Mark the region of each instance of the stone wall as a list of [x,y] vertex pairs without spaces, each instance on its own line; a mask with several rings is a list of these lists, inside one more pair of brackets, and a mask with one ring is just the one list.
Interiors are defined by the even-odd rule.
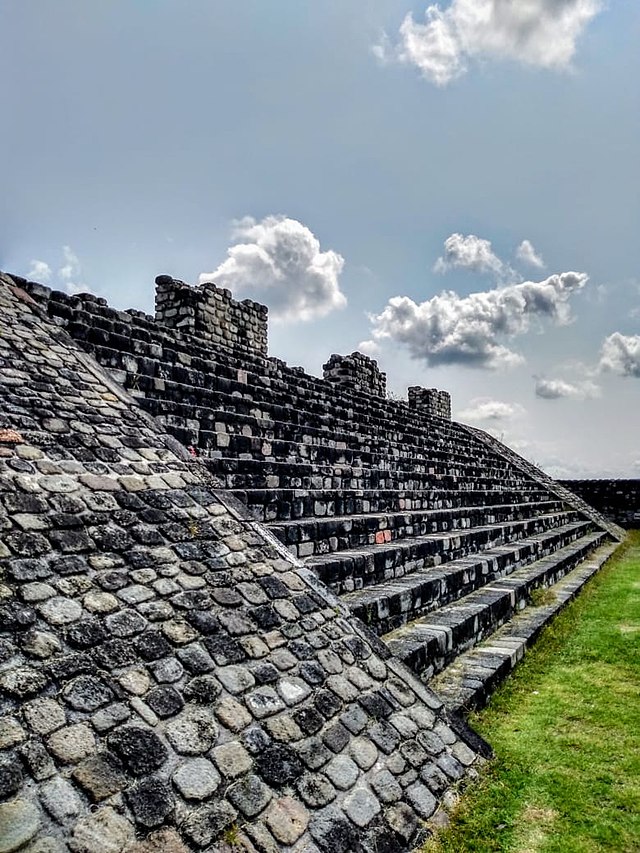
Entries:
[[582,480],[564,480],[560,482],[602,513],[606,517],[615,522],[622,527],[628,529],[640,528],[640,479],[586,479]]
[[418,386],[410,386],[408,389],[408,401],[409,407],[421,412],[428,417],[436,417],[451,420],[451,398],[449,392],[438,390],[434,388],[430,389]]
[[216,287],[212,282],[194,288],[167,275],[160,275],[156,279],[155,317],[159,324],[197,335],[215,344],[233,348],[244,348],[257,354],[267,356],[267,307],[247,299],[240,302],[233,299],[229,290]]

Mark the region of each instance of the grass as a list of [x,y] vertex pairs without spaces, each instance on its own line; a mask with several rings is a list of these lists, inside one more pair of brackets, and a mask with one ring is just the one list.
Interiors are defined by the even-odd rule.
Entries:
[[634,531],[582,593],[545,631],[512,677],[498,690],[487,709],[469,717],[469,723],[491,743],[497,756],[481,771],[481,779],[465,792],[451,816],[451,825],[427,842],[426,853],[639,853],[640,842],[640,531]]

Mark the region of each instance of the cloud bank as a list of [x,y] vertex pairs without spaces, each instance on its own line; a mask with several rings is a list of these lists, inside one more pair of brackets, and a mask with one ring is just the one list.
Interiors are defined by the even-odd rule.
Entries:
[[299,320],[306,321],[322,317],[346,305],[347,301],[338,281],[344,265],[343,256],[331,250],[321,252],[318,238],[304,225],[295,219],[271,215],[259,221],[247,216],[235,224],[233,235],[239,241],[227,250],[228,257],[212,272],[200,274],[200,283],[212,281],[233,291],[234,295],[268,302],[271,316],[275,319],[287,322]]
[[600,390],[598,386],[590,380],[586,380],[575,382],[569,382],[562,379],[549,379],[542,377],[536,377],[535,391],[535,395],[539,398],[551,400],[560,399],[574,399],[578,400],[591,399],[599,396]]
[[462,297],[452,291],[445,291],[419,304],[407,296],[393,296],[380,314],[372,316],[372,339],[376,342],[388,340],[407,348],[411,356],[431,366],[460,364],[471,367],[492,369],[513,366],[523,362],[522,356],[506,346],[502,341],[526,333],[532,320],[548,320],[559,325],[567,324],[571,319],[569,299],[586,285],[588,277],[585,273],[567,272],[553,275],[540,282],[526,282],[475,293]]
[[611,372],[624,377],[640,378],[640,335],[626,336],[616,332],[607,337],[603,342],[601,349],[599,366],[601,370]]
[[[514,60],[533,67],[556,70],[568,69],[575,54],[577,41],[588,24],[604,6],[601,0],[452,0],[448,6],[431,5],[426,8],[424,23],[416,22],[411,12],[406,16],[399,29],[399,43],[390,51],[394,58],[418,68],[426,79],[438,86],[444,86],[463,75],[473,60]],[[375,51],[380,58],[389,58],[389,47],[379,46]]]

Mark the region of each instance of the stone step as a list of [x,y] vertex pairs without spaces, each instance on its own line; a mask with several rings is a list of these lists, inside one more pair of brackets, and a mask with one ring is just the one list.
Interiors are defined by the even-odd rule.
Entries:
[[514,668],[538,637],[540,633],[567,604],[574,599],[588,580],[595,575],[616,549],[617,543],[608,542],[600,546],[552,587],[553,600],[537,606],[530,604],[511,618],[507,623],[473,648],[457,657],[450,665],[432,679],[429,686],[441,697],[449,709],[457,713],[464,713],[484,706],[495,689]]
[[[321,466],[300,462],[259,461],[252,458],[234,458],[233,457],[203,458],[206,468],[221,482],[222,487],[236,490],[269,488],[320,489],[395,489],[400,490],[457,489],[462,485],[470,490],[484,489],[489,490],[495,487],[496,478],[485,476],[485,469],[478,465],[475,474],[467,471],[463,477],[448,473],[438,473],[434,465],[415,466],[426,470],[405,470],[334,465]],[[500,481],[503,488],[517,490],[522,487],[529,489],[534,485],[527,476],[514,471],[511,476],[501,476]]]
[[365,545],[379,545],[389,542],[433,533],[467,529],[495,523],[518,521],[540,515],[549,515],[562,511],[563,504],[557,500],[538,503],[512,503],[486,507],[409,511],[398,513],[372,513],[294,520],[287,522],[271,522],[266,525],[296,556],[301,557],[331,553]]
[[434,567],[417,570],[402,577],[363,588],[341,596],[350,610],[378,634],[385,634],[480,587],[554,552],[585,535],[593,527],[586,520],[564,525],[515,542],[502,545]]
[[549,529],[562,526],[580,520],[577,512],[570,511],[535,517],[523,521],[485,525],[467,530],[432,534],[376,545],[367,545],[331,554],[309,557],[305,562],[306,566],[314,571],[320,579],[337,594],[343,594],[362,587],[403,576],[416,570],[437,565],[507,543],[513,543]]
[[469,594],[460,600],[445,606],[383,636],[392,653],[401,659],[423,678],[428,679],[442,670],[459,655],[481,642],[526,605],[534,589],[551,586],[583,560],[594,549],[608,539],[605,531],[588,533],[573,543],[527,566],[517,569],[507,577],[499,579]]
[[463,507],[493,506],[504,503],[537,503],[552,499],[549,492],[537,487],[523,487],[518,491],[503,489],[496,483],[494,488],[483,490],[460,489],[411,491],[407,490],[323,489],[241,489],[229,490],[242,503],[248,507],[256,519],[263,521],[287,521],[298,518],[347,516],[372,512],[399,512],[449,509],[453,511]]

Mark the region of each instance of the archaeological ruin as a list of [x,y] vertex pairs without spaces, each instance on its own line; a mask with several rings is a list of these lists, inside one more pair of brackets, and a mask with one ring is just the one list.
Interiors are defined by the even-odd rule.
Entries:
[[[0,853],[232,853],[401,853],[419,848],[464,786],[476,777],[491,748],[465,724],[465,711],[482,705],[552,618],[602,566],[624,536],[610,496],[587,503],[598,489],[558,483],[485,432],[453,421],[447,391],[412,386],[405,401],[387,398],[385,377],[375,361],[359,353],[330,356],[319,379],[267,354],[267,308],[208,284],[193,288],[164,274],[156,279],[156,315],[117,310],[91,294],[70,296],[6,273],[0,276]],[[623,486],[638,507],[638,483]],[[535,590],[551,589],[541,604]]]

